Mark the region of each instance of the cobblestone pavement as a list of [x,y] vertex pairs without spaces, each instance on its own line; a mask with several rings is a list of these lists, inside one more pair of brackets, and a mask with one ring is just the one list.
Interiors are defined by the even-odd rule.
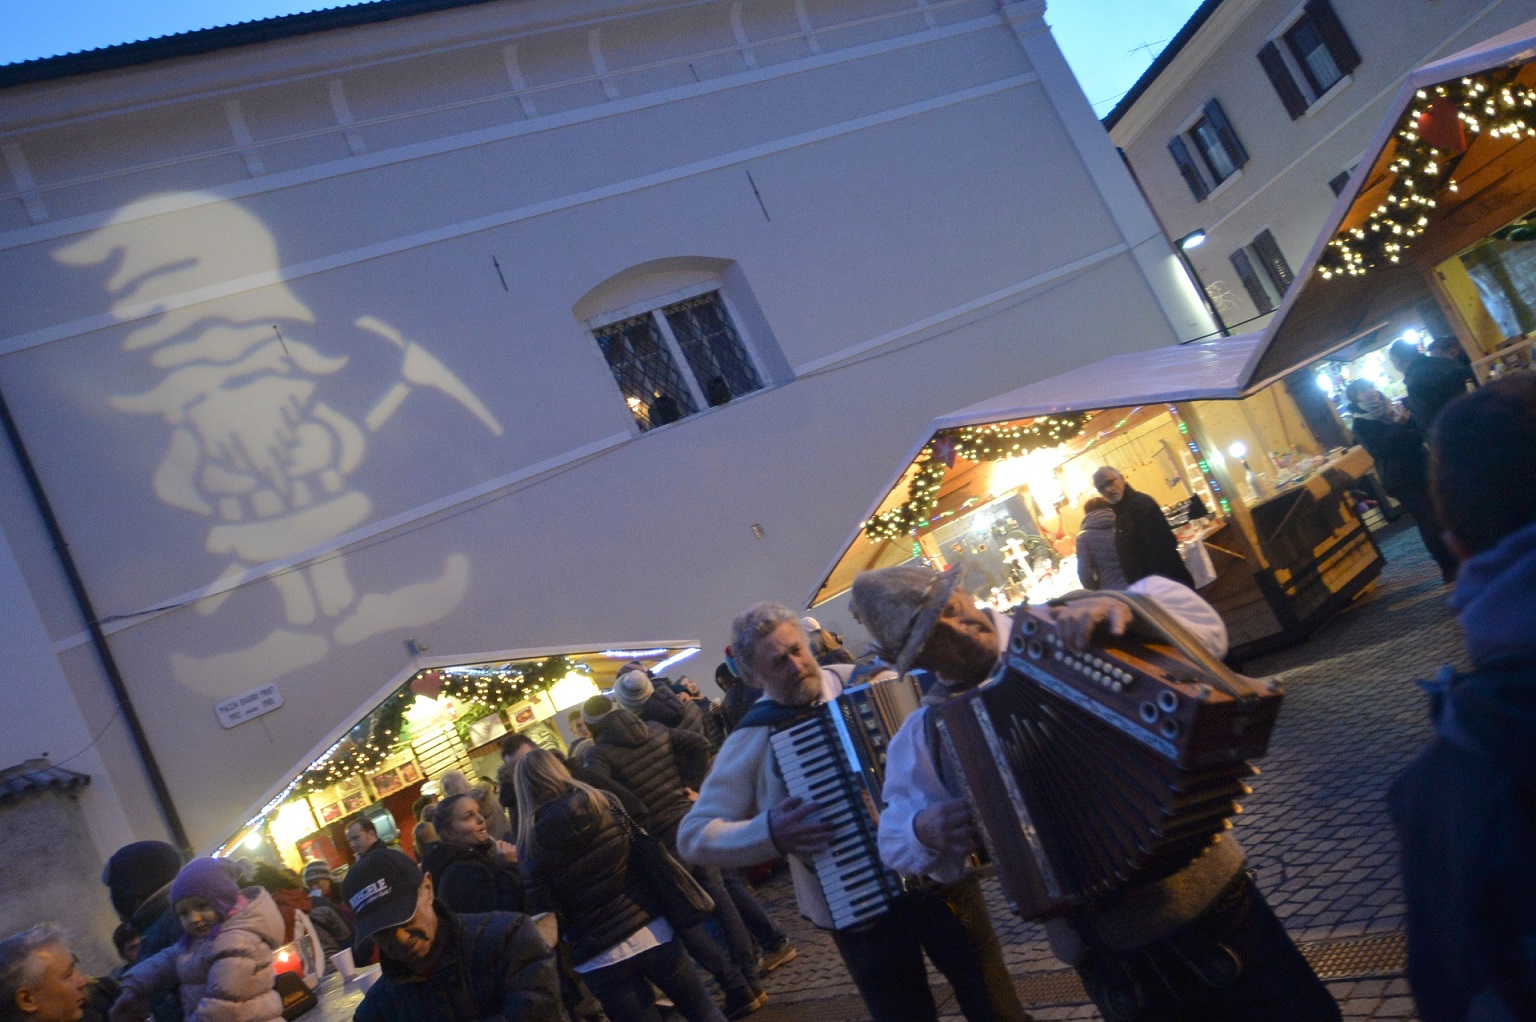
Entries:
[[[1337,998],[1347,1020],[1417,1018],[1403,973],[1403,908],[1398,888],[1395,842],[1383,799],[1388,785],[1429,734],[1425,702],[1414,682],[1447,662],[1465,664],[1459,628],[1445,603],[1447,592],[1413,529],[1401,522],[1379,538],[1388,563],[1378,584],[1351,609],[1303,645],[1246,663],[1250,675],[1282,675],[1287,695],[1269,753],[1235,827],[1267,898]],[[772,1000],[753,1020],[815,1019],[822,1022],[868,1017],[828,937],[799,918],[785,874],[763,883],[759,895],[799,949],[799,958],[766,977]],[[1072,974],[1051,953],[1038,926],[1020,921],[1005,907],[993,880],[984,884],[1008,966],[1033,1017],[1043,1020],[1100,1018]],[[934,977],[942,1015],[956,1011],[946,984]]]

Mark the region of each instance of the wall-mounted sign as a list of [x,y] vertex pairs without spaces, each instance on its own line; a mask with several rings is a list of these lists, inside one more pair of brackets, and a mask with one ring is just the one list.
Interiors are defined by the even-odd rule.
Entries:
[[221,725],[227,729],[251,719],[273,711],[282,706],[283,702],[280,692],[275,684],[268,684],[251,692],[231,698],[217,704],[215,710]]

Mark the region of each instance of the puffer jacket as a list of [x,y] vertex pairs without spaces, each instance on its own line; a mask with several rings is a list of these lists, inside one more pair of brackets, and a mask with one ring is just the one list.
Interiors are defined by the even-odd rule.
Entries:
[[691,805],[684,788],[699,789],[709,768],[711,756],[708,740],[691,731],[669,728],[655,722],[644,722],[620,706],[590,725],[595,742],[583,765],[606,781],[595,786],[608,790],[607,777],[630,790],[645,806],[647,817],[639,822],[670,847],[675,845],[676,827]]
[[1124,590],[1130,585],[1122,569],[1115,545],[1115,511],[1111,508],[1100,508],[1087,514],[1082,521],[1082,530],[1077,539],[1077,572],[1083,588],[1091,590]]
[[142,1019],[149,995],[164,989],[179,987],[180,1002],[188,1022],[273,1022],[282,1018],[282,997],[274,988],[273,951],[284,943],[284,922],[272,895],[258,886],[241,891],[246,903],[225,920],[211,938],[185,946],[181,942],[162,951],[128,971],[123,978],[123,991],[110,1013],[113,1022]]
[[[183,935],[179,921],[169,902],[170,883],[144,902],[128,921],[140,935],[140,960],[145,960],[179,943]],[[154,993],[149,1000],[149,1008],[157,1022],[183,1022],[183,1014],[180,1001],[173,988]]]
[[509,862],[495,854],[493,845],[466,847],[455,845],[445,840],[432,845],[423,856],[422,866],[432,879],[439,898],[445,902],[456,912],[524,911],[526,906],[524,873],[518,864]]
[[519,913],[456,914],[439,899],[434,903],[440,932],[430,975],[420,976],[388,956],[382,957],[382,976],[368,992],[352,1018],[360,1022],[564,1022],[556,958],[529,918]]
[[528,856],[529,907],[533,912],[554,911],[560,916],[562,934],[570,945],[574,962],[581,964],[648,924],[655,917],[642,903],[649,900],[628,868],[630,838],[627,826],[609,806],[593,806],[579,789],[573,788],[537,810],[534,820],[534,840]]
[[708,739],[708,734],[700,709],[690,700],[684,698],[663,684],[655,684],[652,693],[638,715],[643,721],[653,721],[666,727],[692,731]]

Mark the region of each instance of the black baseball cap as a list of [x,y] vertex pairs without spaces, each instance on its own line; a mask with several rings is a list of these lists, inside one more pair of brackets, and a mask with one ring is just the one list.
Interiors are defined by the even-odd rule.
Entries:
[[410,921],[415,914],[423,874],[415,862],[404,853],[391,849],[380,849],[363,856],[348,871],[343,884],[343,894],[356,916],[356,936],[359,941],[380,931],[401,926]]

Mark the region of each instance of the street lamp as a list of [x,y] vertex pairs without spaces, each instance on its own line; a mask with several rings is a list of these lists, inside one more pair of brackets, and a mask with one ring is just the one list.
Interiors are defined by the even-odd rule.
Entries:
[[1214,302],[1207,293],[1202,280],[1187,254],[1188,250],[1198,247],[1206,241],[1206,232],[1197,229],[1178,239],[1175,243],[1176,254],[1195,286],[1204,304],[1217,326],[1221,336],[1230,336],[1230,331],[1221,316]]

